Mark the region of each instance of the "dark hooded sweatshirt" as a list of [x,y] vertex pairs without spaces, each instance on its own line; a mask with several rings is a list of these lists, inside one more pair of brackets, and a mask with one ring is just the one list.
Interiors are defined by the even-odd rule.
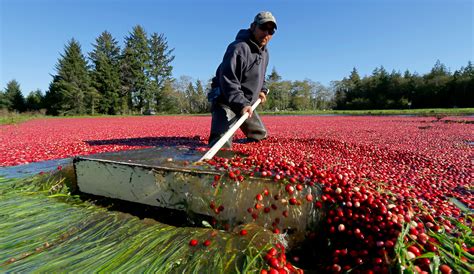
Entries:
[[265,76],[269,58],[266,46],[259,48],[257,44],[251,39],[253,33],[248,29],[243,29],[238,32],[235,41],[228,46],[222,62],[217,69],[216,74],[212,81],[212,88],[220,87],[220,94],[216,101],[219,103],[227,105],[236,113],[240,113],[245,106],[250,106],[259,98],[259,94],[262,89],[265,90]]

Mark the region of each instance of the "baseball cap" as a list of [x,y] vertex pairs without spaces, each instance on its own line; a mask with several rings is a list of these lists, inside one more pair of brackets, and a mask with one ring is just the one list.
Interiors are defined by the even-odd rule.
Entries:
[[256,25],[260,25],[264,24],[268,22],[273,22],[275,25],[275,29],[277,29],[277,25],[275,17],[273,16],[271,12],[266,11],[262,11],[257,14],[254,19],[254,23],[258,24]]

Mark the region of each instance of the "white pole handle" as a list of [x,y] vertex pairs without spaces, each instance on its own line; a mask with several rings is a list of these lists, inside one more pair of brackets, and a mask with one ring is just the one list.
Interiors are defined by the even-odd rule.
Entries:
[[[202,162],[203,160],[207,160],[212,159],[216,153],[220,150],[227,140],[229,140],[237,130],[245,121],[249,116],[249,115],[248,111],[240,117],[238,121],[236,121],[226,133],[210,148],[207,152],[198,162]],[[260,97],[251,107],[252,111],[253,112],[261,102],[261,101]],[[269,91],[269,89],[267,93],[268,95]]]

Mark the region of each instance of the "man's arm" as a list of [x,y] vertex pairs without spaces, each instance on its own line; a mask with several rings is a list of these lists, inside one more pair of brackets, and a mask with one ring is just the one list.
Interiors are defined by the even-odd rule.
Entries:
[[267,95],[268,91],[266,80],[264,79],[262,88],[261,93],[264,93],[264,95]]
[[[246,113],[247,111],[249,114],[249,118],[252,117],[253,112],[251,106],[247,106],[243,108],[241,112],[242,115]],[[262,104],[266,102],[266,93],[264,93],[263,91],[259,93],[259,97],[261,100],[261,102]],[[268,93],[268,90],[267,91]]]

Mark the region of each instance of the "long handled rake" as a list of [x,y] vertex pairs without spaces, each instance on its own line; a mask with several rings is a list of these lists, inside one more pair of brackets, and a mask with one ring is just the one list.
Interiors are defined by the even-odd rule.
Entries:
[[[216,153],[220,150],[227,140],[229,140],[234,134],[237,130],[249,117],[249,113],[247,112],[241,116],[229,129],[214,145],[210,148],[204,156],[200,158],[198,162],[203,162],[201,161],[212,159]],[[251,107],[252,111],[254,111],[261,102],[261,101],[260,97]],[[268,95],[269,91],[269,89],[267,93]]]

